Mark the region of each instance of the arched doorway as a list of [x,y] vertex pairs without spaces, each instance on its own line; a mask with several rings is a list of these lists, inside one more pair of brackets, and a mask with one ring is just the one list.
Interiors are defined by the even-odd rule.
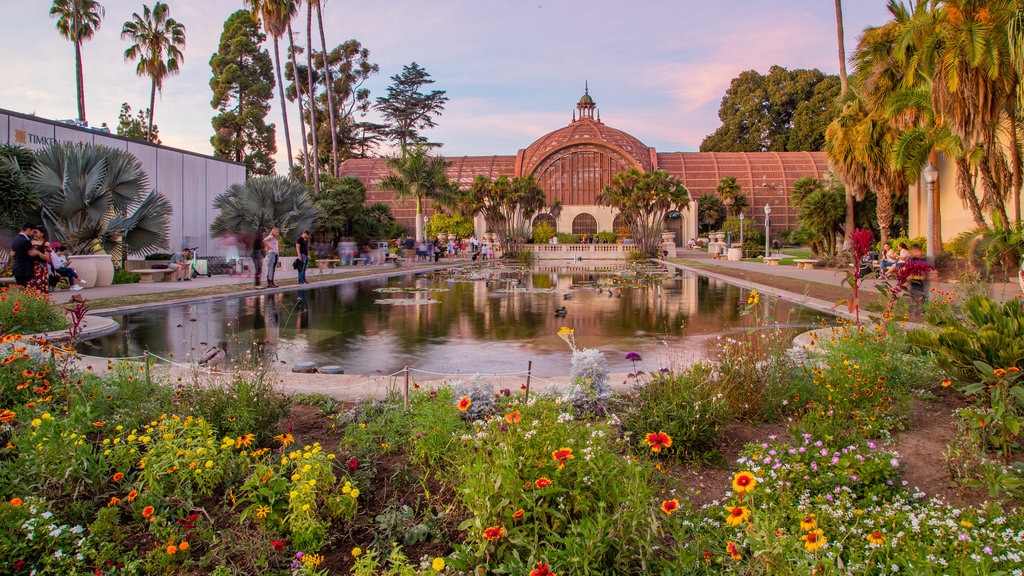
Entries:
[[592,234],[597,234],[598,230],[598,225],[595,217],[587,213],[581,213],[574,218],[572,224],[572,233],[577,235]]

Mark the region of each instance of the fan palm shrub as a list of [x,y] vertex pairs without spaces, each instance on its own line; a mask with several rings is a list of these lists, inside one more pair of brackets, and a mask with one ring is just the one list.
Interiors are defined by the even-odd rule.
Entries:
[[226,191],[215,198],[213,205],[219,212],[210,226],[211,236],[218,238],[233,237],[238,234],[265,233],[275,226],[279,227],[283,238],[293,238],[306,228],[313,228],[314,223],[324,216],[322,210],[311,198],[308,188],[304,183],[281,176],[262,176],[249,179],[243,183],[232,184]]

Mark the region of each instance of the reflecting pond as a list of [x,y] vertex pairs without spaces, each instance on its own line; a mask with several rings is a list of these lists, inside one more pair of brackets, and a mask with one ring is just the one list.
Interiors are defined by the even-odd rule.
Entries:
[[[749,327],[753,317],[742,315],[748,292],[732,284],[687,272],[637,267],[598,270],[581,267],[534,267],[529,269],[485,265],[426,275],[414,274],[329,284],[320,287],[162,307],[113,317],[122,325],[119,332],[85,343],[82,353],[108,357],[139,356],[144,350],[185,362],[210,344],[226,340],[231,358],[251,352],[257,342],[272,360],[289,366],[302,361],[342,366],[347,374],[391,374],[407,365],[420,372],[435,375],[524,373],[531,360],[533,375],[568,375],[571,354],[568,345],[556,335],[562,326],[573,328],[578,348],[597,348],[606,354],[612,374],[630,372],[636,368],[623,357],[633,350],[644,358],[637,368],[649,370],[702,358],[709,338]],[[828,316],[793,304],[762,299],[762,313],[795,328],[818,327]]]

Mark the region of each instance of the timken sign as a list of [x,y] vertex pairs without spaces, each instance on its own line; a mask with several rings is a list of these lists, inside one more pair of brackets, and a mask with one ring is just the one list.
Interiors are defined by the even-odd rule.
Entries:
[[16,144],[28,147],[45,146],[52,144],[57,143],[57,139],[51,136],[39,135],[31,133],[26,130],[16,129],[14,132],[14,140]]

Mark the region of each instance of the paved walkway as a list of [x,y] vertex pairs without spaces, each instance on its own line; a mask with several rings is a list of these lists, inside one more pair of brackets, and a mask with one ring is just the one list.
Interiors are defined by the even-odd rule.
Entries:
[[[364,397],[382,398],[391,390],[404,391],[405,374],[369,376],[355,375],[301,374],[278,370],[268,373],[287,393],[322,393],[339,400],[351,400]],[[99,288],[93,287],[79,292],[59,291],[53,295],[56,302],[66,302],[73,294],[80,294],[89,299],[107,298],[145,293],[166,293],[167,297],[154,304],[138,305],[130,308],[165,305],[170,301],[184,301],[211,296],[188,295],[190,291],[200,288],[225,285],[251,285],[252,278],[239,276],[214,276],[210,278],[197,278],[187,282],[171,282],[119,285]],[[447,268],[454,263],[441,261],[437,264],[406,265],[397,270],[392,265],[348,268],[335,274],[310,270],[307,274],[311,287],[349,282],[368,277]],[[842,272],[826,269],[798,269],[794,266],[771,266],[758,262],[732,262],[717,259],[713,264],[726,268],[769,274],[824,284],[839,285],[846,276]],[[521,390],[528,382],[532,391],[553,392],[564,390],[569,384],[567,376],[539,378],[517,375],[487,378],[497,389]],[[806,296],[700,269],[700,273],[821,310],[836,312],[834,303],[811,299]],[[163,364],[154,367],[152,376],[172,383],[180,379],[207,382],[226,377],[226,373],[216,373],[181,364]],[[991,287],[992,297],[1002,301],[1018,297],[1022,292],[1016,283],[993,283]],[[289,268],[279,271],[277,279],[283,286],[269,291],[297,290],[296,272]],[[420,377],[413,371],[410,376],[410,386],[439,386],[445,382],[425,375]],[[633,385],[626,374],[612,374],[611,381],[613,388],[626,391]],[[81,363],[100,371],[106,367],[107,359],[81,357]],[[267,293],[268,289],[250,289],[215,297],[236,297],[240,295]],[[680,252],[680,259],[711,259],[706,253]],[[934,286],[944,291],[955,289],[955,283],[941,282]],[[668,265],[688,269],[683,261],[668,262]],[[867,280],[864,286],[872,291],[878,280]],[[455,260],[456,265],[468,264],[468,260]],[[370,272],[370,276],[356,274]]]

